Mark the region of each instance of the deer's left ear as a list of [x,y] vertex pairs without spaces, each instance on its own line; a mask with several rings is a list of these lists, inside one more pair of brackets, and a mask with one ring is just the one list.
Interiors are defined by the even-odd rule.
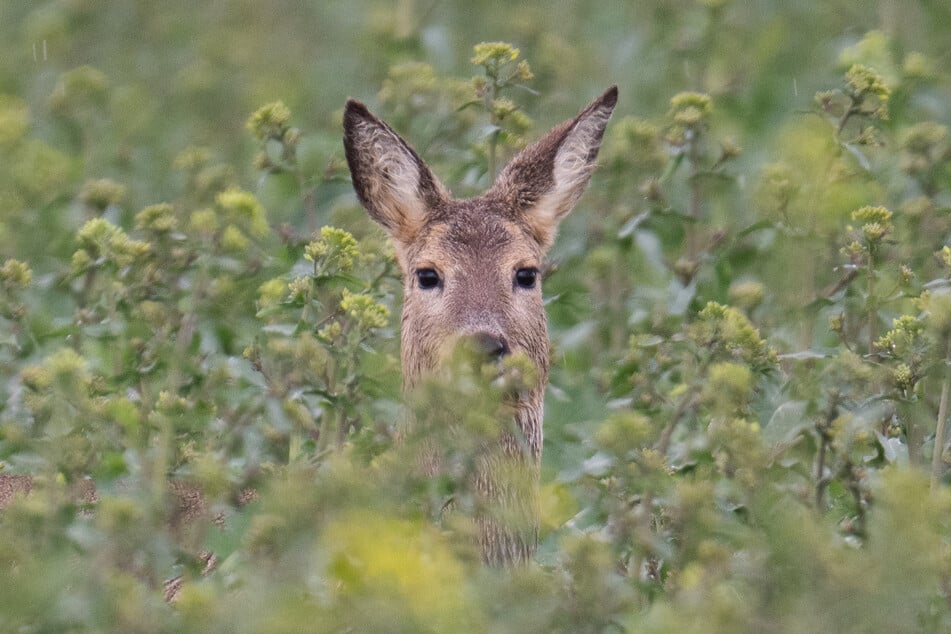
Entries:
[[576,117],[557,126],[547,135],[515,156],[500,174],[488,195],[500,200],[532,234],[541,246],[547,249],[553,241],[557,227],[562,218],[569,213],[583,192],[596,165],[596,160],[606,126],[616,104],[618,93],[617,86],[613,86],[581,111]]
[[344,115],[344,147],[356,194],[373,219],[382,225],[399,246],[410,243],[449,197],[447,191],[416,152],[387,124],[372,114],[363,103],[348,99]]

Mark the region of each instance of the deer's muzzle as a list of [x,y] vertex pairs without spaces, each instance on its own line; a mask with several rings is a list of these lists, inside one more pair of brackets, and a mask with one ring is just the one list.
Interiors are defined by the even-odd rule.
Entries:
[[472,354],[481,360],[486,361],[495,361],[499,360],[510,353],[510,349],[508,344],[504,337],[491,334],[487,332],[479,332],[465,336],[460,343]]

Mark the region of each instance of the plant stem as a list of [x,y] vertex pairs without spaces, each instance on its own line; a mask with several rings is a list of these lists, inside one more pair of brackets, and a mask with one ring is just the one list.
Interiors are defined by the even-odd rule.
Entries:
[[861,475],[859,470],[849,459],[843,468],[843,474],[846,478],[847,486],[849,491],[852,495],[856,506],[856,523],[852,533],[864,539],[867,535],[867,511],[860,484]]
[[303,437],[303,431],[300,426],[295,424],[294,428],[291,432],[289,440],[288,463],[293,463],[299,458],[302,453]]
[[840,137],[851,117],[858,114],[861,114],[861,109],[855,97],[850,95],[851,104],[840,120],[835,130],[835,138],[837,142],[841,142]]
[[702,211],[702,197],[699,182],[699,175],[697,139],[695,138],[690,141],[687,159],[689,166],[688,180],[690,192],[689,215],[694,221],[689,224],[686,229],[686,242],[688,260],[695,262],[699,254],[699,221]]
[[490,115],[490,123],[495,129],[489,134],[488,161],[488,173],[490,183],[495,181],[497,165],[497,150],[499,134],[499,128],[500,122],[497,118],[493,105],[499,90],[498,69],[492,69],[486,68],[486,74],[490,77],[491,81],[487,88],[484,99],[484,106]]
[[[499,123],[493,113],[490,120],[495,129],[491,133],[489,139],[488,166],[489,182],[494,182],[496,176],[497,166],[497,153],[499,133],[498,127]],[[493,99],[497,88],[493,87]],[[491,100],[489,106],[491,109]]]
[[816,505],[817,509],[821,514],[823,503],[824,493],[828,483],[828,479],[824,477],[823,473],[825,469],[825,461],[828,442],[825,434],[822,434],[820,440],[819,455],[817,461],[816,473],[817,477],[816,492]]
[[825,476],[826,460],[828,450],[831,439],[829,432],[830,427],[838,414],[838,397],[833,394],[830,406],[824,422],[816,424],[816,429],[819,435],[819,454],[817,458],[816,471],[816,505],[817,509],[821,514],[823,507],[824,493],[831,479]]
[[689,393],[682,398],[667,425],[663,430],[657,445],[657,451],[666,456],[674,430],[680,420],[686,413],[691,406],[697,402],[697,394]]
[[316,451],[316,455],[320,456],[330,448],[333,435],[335,428],[338,423],[338,418],[336,410],[339,405],[335,403],[330,407],[325,407],[322,413],[321,421],[318,433]]
[[868,335],[869,339],[868,346],[868,354],[874,353],[874,344],[877,339],[877,328],[878,322],[877,307],[877,303],[874,291],[874,260],[872,251],[870,247],[867,262],[867,298],[868,320]]
[[946,352],[944,376],[937,418],[931,469],[931,490],[934,491],[940,485],[943,469],[943,456],[946,434],[949,394],[951,390],[951,378],[947,370],[947,362],[951,354],[951,341]]

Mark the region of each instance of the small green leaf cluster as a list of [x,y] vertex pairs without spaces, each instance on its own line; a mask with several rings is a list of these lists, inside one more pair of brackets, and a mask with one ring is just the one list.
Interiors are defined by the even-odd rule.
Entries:
[[473,65],[482,67],[484,75],[473,77],[472,82],[477,101],[489,116],[489,127],[485,136],[485,150],[489,178],[493,179],[498,170],[497,153],[499,147],[519,148],[525,144],[523,136],[532,126],[533,122],[515,102],[502,95],[514,88],[525,87],[523,82],[531,80],[534,76],[526,59],[519,60],[522,51],[505,42],[482,42],[473,47],[474,56],[469,60]]
[[[889,105],[893,90],[878,68],[861,63],[852,63],[843,76],[844,88],[817,92],[815,96],[815,104],[835,128],[837,139],[844,147],[864,160],[864,154],[858,151],[857,146],[880,146],[884,142],[876,125],[889,120]],[[873,43],[868,49],[855,52],[859,57],[871,57],[879,64],[891,64],[887,54]],[[860,122],[851,126],[861,126],[852,138],[845,138],[843,134],[852,121]],[[866,36],[865,43],[872,42],[882,39],[882,34],[873,32]]]
[[293,170],[297,161],[296,151],[301,135],[299,130],[290,126],[291,112],[281,100],[262,106],[252,114],[245,125],[258,142],[261,148],[255,159],[255,167],[260,170],[275,171]]

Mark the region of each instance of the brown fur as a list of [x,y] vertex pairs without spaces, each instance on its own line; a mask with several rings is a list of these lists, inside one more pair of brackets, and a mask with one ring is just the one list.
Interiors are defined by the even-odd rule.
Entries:
[[[549,369],[549,342],[539,280],[532,289],[520,288],[514,281],[515,272],[522,268],[541,269],[543,256],[553,241],[557,226],[581,195],[593,171],[604,130],[617,100],[617,87],[612,87],[578,114],[517,155],[500,174],[492,188],[481,197],[465,200],[454,199],[412,148],[384,122],[355,100],[348,101],[344,117],[344,144],[356,194],[373,219],[383,226],[393,241],[404,279],[401,350],[404,385],[409,388],[439,367],[449,349],[461,339],[475,336],[498,342],[501,349],[525,354],[538,367],[538,384],[518,401],[515,416],[521,439],[502,434],[502,455],[515,454],[523,476],[534,486],[537,480],[542,448],[543,397]],[[535,537],[527,539],[488,518],[478,518],[484,561],[495,564],[525,561],[534,554]],[[476,486],[489,499],[507,499],[506,506],[523,506],[533,515],[534,497],[532,491],[511,494],[511,477],[501,475],[498,460],[486,458]],[[434,269],[440,276],[439,288],[421,289],[415,274],[421,269]],[[537,537],[537,519],[532,520],[531,534]]]

